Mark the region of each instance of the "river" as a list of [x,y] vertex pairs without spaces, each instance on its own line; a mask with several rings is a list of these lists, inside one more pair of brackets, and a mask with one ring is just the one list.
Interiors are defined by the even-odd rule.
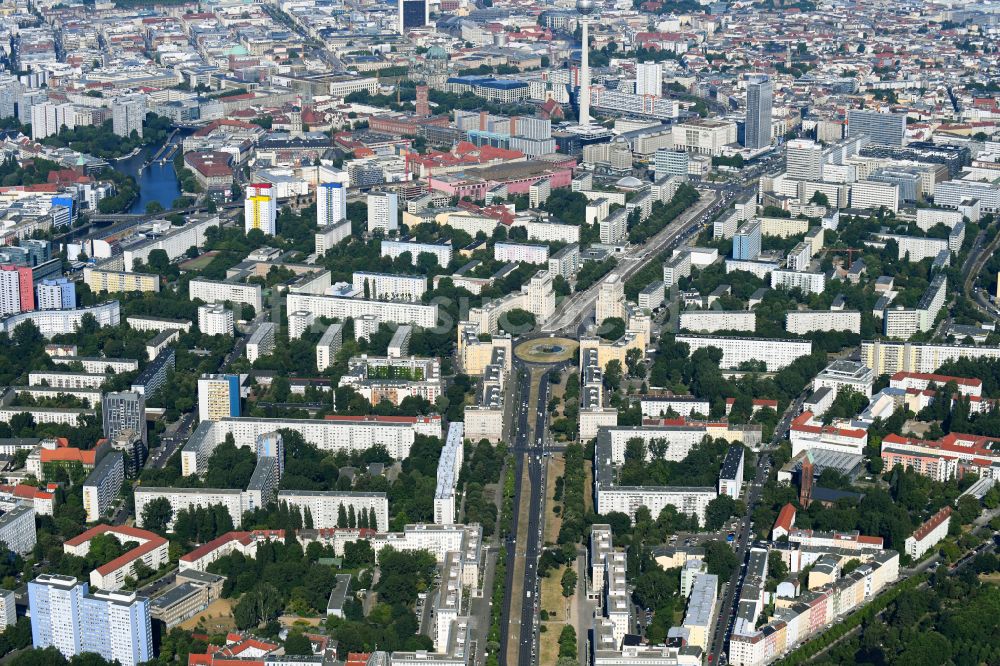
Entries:
[[[134,156],[111,163],[114,169],[131,176],[136,179],[139,187],[139,197],[130,208],[129,213],[144,213],[148,204],[155,201],[168,210],[172,207],[173,201],[181,195],[180,184],[175,171],[172,158],[165,163],[155,162],[139,173],[143,164],[158,151],[159,146],[152,146],[143,149]],[[178,143],[181,139],[179,135],[174,141]]]

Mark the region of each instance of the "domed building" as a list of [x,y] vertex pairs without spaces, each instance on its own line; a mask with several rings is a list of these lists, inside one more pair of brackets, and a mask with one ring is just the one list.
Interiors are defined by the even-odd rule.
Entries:
[[634,192],[642,189],[647,186],[643,181],[633,176],[626,176],[616,181],[615,186],[618,189],[628,192]]
[[448,69],[449,55],[442,46],[434,44],[424,54],[411,57],[410,68],[410,76],[413,80],[425,83],[429,86],[443,88],[448,76]]

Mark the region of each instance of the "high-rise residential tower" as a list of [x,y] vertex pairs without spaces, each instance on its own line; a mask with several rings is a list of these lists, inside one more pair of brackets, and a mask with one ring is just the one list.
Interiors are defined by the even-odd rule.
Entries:
[[270,183],[256,183],[248,185],[245,202],[245,230],[248,234],[252,229],[258,229],[267,235],[274,235],[276,230],[276,218],[277,214],[275,193]]
[[771,143],[772,135],[772,119],[773,85],[768,75],[764,74],[755,74],[747,77],[747,114],[745,130],[745,147],[752,149],[760,149],[768,147]]
[[317,224],[320,229],[340,221],[346,218],[347,190],[342,183],[336,182],[320,183],[317,188]]

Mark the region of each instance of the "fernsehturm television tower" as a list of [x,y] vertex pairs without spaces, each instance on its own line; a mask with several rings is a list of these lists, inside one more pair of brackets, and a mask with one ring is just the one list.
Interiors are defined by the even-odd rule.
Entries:
[[580,78],[579,125],[585,127],[590,125],[590,81],[589,58],[589,17],[595,10],[594,0],[577,0],[576,8],[581,17],[580,21],[582,26],[581,67]]

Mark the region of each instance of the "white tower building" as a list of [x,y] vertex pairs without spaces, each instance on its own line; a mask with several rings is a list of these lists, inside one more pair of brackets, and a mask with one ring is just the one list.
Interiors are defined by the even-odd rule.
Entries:
[[589,58],[589,16],[594,12],[595,8],[593,0],[577,0],[576,8],[581,17],[580,21],[582,25],[581,63],[580,80],[580,99],[579,104],[580,114],[579,123],[582,127],[590,125],[590,81]]

